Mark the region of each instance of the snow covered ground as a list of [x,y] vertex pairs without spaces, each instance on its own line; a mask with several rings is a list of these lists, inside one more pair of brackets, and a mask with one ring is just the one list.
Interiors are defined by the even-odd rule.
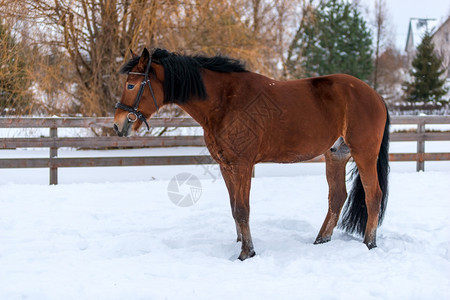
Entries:
[[[426,172],[416,173],[414,163],[392,163],[390,196],[385,221],[378,231],[378,248],[368,251],[360,238],[336,230],[331,242],[321,245],[312,245],[327,211],[327,188],[323,164],[265,165],[258,166],[251,190],[251,227],[257,256],[243,262],[237,260],[241,244],[235,243],[235,228],[224,183],[218,176],[218,170],[212,166],[205,170],[202,166],[60,169],[60,186],[48,186],[48,169],[0,170],[0,299],[340,299],[450,299],[450,169],[448,164],[426,162]],[[177,207],[168,198],[169,179],[180,172],[189,172],[200,178],[201,193],[198,203],[189,207]],[[11,151],[2,150],[2,157],[26,157],[47,156],[49,152],[42,150]],[[202,150],[190,148],[181,152],[199,154]],[[76,156],[89,156],[93,153],[77,151]],[[59,152],[61,156],[75,155],[68,150]],[[168,149],[166,154],[178,153],[181,149]],[[128,155],[142,155],[141,151],[130,151]],[[124,155],[119,152],[104,152],[113,155]]]
[[[415,162],[391,162],[390,193],[385,222],[378,232],[378,248],[369,251],[358,237],[336,230],[331,242],[321,245],[312,245],[327,211],[327,188],[324,163],[292,164],[288,165],[266,164],[257,165],[251,192],[251,228],[257,256],[243,262],[237,260],[241,245],[235,242],[235,230],[226,189],[217,166],[104,167],[98,168],[59,168],[59,186],[48,186],[49,169],[0,169],[0,299],[325,299],[450,299],[450,162],[425,162],[425,172],[415,173]],[[58,156],[65,157],[169,155],[189,155],[208,154],[204,147],[97,151],[76,151],[72,149],[59,149]],[[195,206],[179,207],[170,202],[169,185],[173,176],[185,172],[200,178],[201,188]],[[22,149],[18,150],[0,150],[0,158],[49,157],[48,149]],[[398,153],[416,152],[416,142],[391,143],[390,151]],[[450,152],[450,142],[426,142],[426,152]],[[49,133],[8,131],[1,136],[29,136]],[[183,185],[178,192],[183,195],[191,193],[189,186]],[[74,132],[62,132],[58,135],[74,136]],[[398,129],[407,129],[412,126],[397,125]]]

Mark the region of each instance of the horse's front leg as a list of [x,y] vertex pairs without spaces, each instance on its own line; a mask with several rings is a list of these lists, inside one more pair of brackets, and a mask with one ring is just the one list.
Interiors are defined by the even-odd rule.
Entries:
[[242,241],[241,252],[239,256],[239,260],[244,260],[255,255],[249,225],[249,214],[250,210],[249,201],[249,197],[251,182],[251,177],[253,165],[244,164],[246,165],[221,165],[222,174],[229,192],[232,214],[236,223],[236,227],[238,236],[238,240]]
[[234,187],[233,182],[232,184],[231,176],[227,176],[225,175],[227,171],[225,167],[221,165],[220,168],[221,168],[221,172],[223,175],[224,180],[226,184],[227,188],[229,192],[231,209],[232,211],[233,217],[235,220],[237,237],[236,241],[241,243],[242,239],[242,235],[240,229],[240,227],[236,220],[234,212],[235,210],[235,204],[236,202],[234,198],[234,192],[231,191]]

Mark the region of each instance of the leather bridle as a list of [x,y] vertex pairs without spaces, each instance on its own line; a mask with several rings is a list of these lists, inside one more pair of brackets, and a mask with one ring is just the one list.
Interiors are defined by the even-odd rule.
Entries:
[[[128,106],[119,102],[115,104],[115,109],[121,109],[129,112],[127,116],[128,121],[132,123],[138,120],[138,119],[142,121],[146,126],[149,131],[149,126],[143,113],[138,110],[139,104],[146,85],[147,83],[156,108],[156,112],[158,113],[159,109],[151,84],[149,77],[148,77],[152,61],[150,56],[148,64],[146,68],[145,73],[133,72],[129,72],[128,75],[137,75],[144,76],[144,78],[140,85],[138,93],[134,102],[133,106]],[[135,116],[135,118],[130,118],[131,114]]]

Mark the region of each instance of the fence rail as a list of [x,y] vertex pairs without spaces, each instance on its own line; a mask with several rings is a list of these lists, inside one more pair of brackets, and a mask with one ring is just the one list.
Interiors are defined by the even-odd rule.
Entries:
[[[0,159],[0,168],[50,168],[50,184],[57,184],[57,169],[61,167],[129,166],[185,165],[194,164],[214,164],[213,159],[208,155],[184,156],[103,157],[58,158],[58,148],[65,147],[97,149],[114,148],[170,147],[175,146],[205,146],[203,136],[145,136],[125,138],[117,137],[58,137],[58,128],[110,128],[113,122],[113,118],[0,118],[0,128],[49,128],[49,137],[31,138],[0,138],[0,149],[10,149],[31,147],[36,148],[44,147],[50,149],[49,158],[11,159]],[[450,160],[450,153],[425,153],[425,141],[450,141],[450,131],[438,132],[426,132],[425,124],[450,124],[450,116],[396,116],[391,118],[391,124],[406,124],[417,125],[417,131],[397,132],[391,133],[391,141],[417,141],[417,153],[390,153],[390,161],[417,161],[417,170],[424,170],[424,161]],[[153,127],[199,127],[199,124],[190,118],[154,118],[148,123]],[[324,162],[323,155],[308,161],[311,162]]]
[[104,148],[145,147],[162,147],[185,146],[205,146],[203,136],[171,136],[149,137],[131,137],[127,138],[115,137],[105,137],[89,137],[85,138],[79,137],[70,138],[64,137],[21,138],[5,138],[0,140],[0,148],[21,148],[30,147],[34,148],[47,147],[52,147],[59,148],[63,147],[84,148],[100,149]]

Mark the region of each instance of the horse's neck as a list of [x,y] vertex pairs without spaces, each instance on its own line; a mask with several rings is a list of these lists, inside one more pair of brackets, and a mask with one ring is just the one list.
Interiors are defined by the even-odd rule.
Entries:
[[203,78],[208,97],[206,100],[192,99],[183,104],[179,104],[180,107],[202,126],[204,130],[208,130],[211,122],[210,121],[217,112],[219,107],[223,107],[223,100],[222,98],[225,94],[223,89],[230,89],[229,82],[232,76],[232,73],[218,73],[205,70],[205,73]]
[[202,100],[198,100],[196,99],[183,104],[177,104],[188,114],[204,128],[207,126],[210,113],[208,112],[210,111],[209,107],[209,103],[205,103],[210,99]]

